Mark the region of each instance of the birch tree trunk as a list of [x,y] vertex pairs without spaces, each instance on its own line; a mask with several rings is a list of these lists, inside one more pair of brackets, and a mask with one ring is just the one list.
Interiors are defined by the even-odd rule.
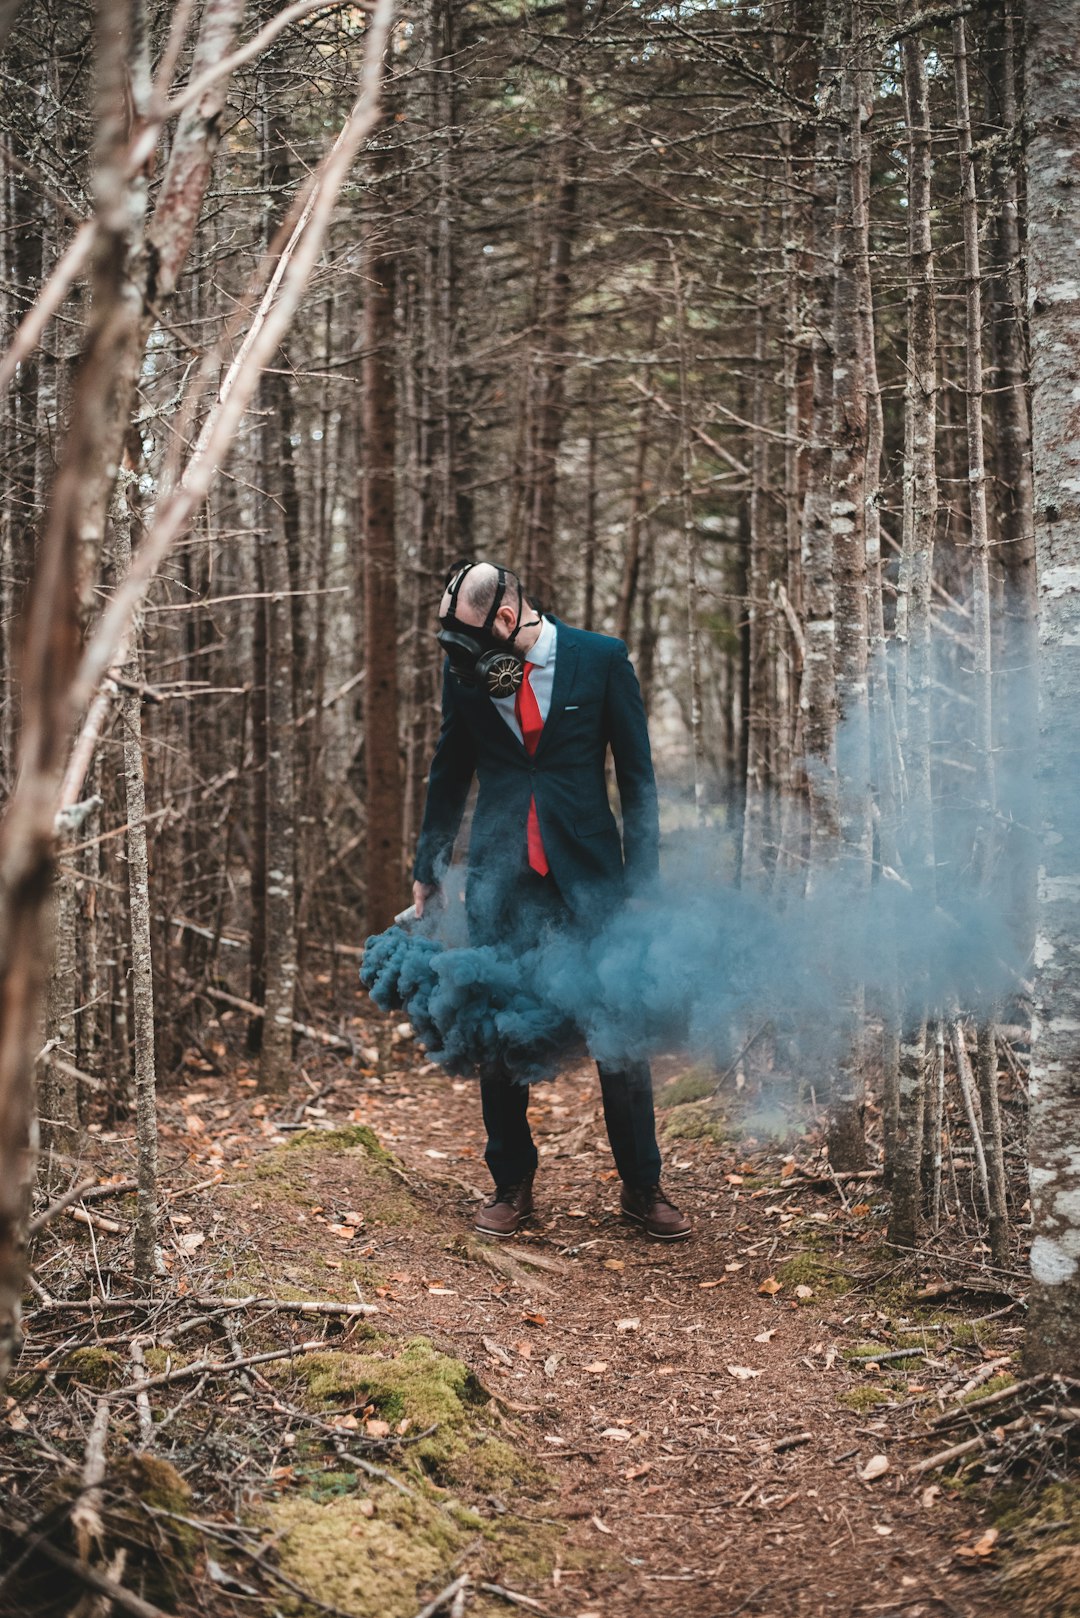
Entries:
[[1080,369],[1080,282],[1077,278],[1074,197],[1080,181],[1080,8],[1075,0],[1043,0],[1029,12],[1026,69],[1028,133],[1027,174],[1035,532],[1039,589],[1039,707],[1041,852],[1031,1070],[1031,1124],[1029,1144],[1033,1238],[1026,1357],[1029,1369],[1080,1375],[1080,851],[1076,823],[1077,786],[1080,781],[1080,403],[1075,386]]

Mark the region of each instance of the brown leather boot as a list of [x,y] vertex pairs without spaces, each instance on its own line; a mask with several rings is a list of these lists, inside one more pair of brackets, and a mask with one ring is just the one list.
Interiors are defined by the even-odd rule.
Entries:
[[482,1234],[503,1238],[514,1235],[533,1214],[532,1188],[534,1175],[530,1174],[516,1186],[497,1187],[491,1199],[477,1212],[473,1229]]
[[649,1188],[633,1188],[623,1182],[621,1194],[621,1211],[624,1217],[642,1226],[648,1235],[654,1239],[672,1241],[689,1237],[692,1231],[691,1221],[669,1200],[659,1185]]

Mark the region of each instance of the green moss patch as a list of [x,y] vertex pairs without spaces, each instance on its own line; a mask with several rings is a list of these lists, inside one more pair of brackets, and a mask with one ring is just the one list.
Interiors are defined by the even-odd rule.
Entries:
[[776,1277],[789,1291],[800,1285],[810,1286],[817,1296],[834,1296],[849,1292],[852,1285],[851,1280],[819,1252],[807,1247],[784,1261],[775,1271]]
[[656,1093],[656,1107],[666,1110],[702,1100],[712,1095],[717,1083],[717,1074],[712,1069],[696,1066],[689,1069]]
[[[468,1543],[470,1530],[448,1513],[426,1502],[413,1502],[385,1485],[367,1494],[314,1499],[304,1493],[294,1493],[271,1505],[264,1517],[272,1533],[282,1536],[277,1547],[277,1562],[288,1577],[319,1596],[319,1600],[364,1618],[408,1618],[422,1604],[424,1588],[434,1589],[447,1582],[454,1559]],[[282,1611],[294,1615],[305,1611],[303,1601],[286,1594],[279,1602]]]
[[489,1399],[463,1362],[439,1353],[427,1339],[415,1337],[394,1353],[316,1353],[299,1360],[289,1374],[304,1384],[306,1405],[337,1411],[366,1409],[395,1427],[405,1419],[409,1424],[407,1435],[427,1435],[401,1449],[400,1456],[409,1471],[421,1471],[443,1482],[475,1484],[481,1490],[516,1482],[526,1475],[518,1465],[514,1451],[488,1434],[482,1412]]
[[870,1385],[852,1389],[837,1396],[837,1403],[844,1407],[857,1413],[865,1413],[879,1405],[890,1402],[894,1396],[893,1390],[877,1385]]
[[[509,1498],[548,1490],[551,1481],[531,1457],[491,1430],[490,1400],[465,1364],[438,1351],[426,1338],[415,1338],[398,1347],[387,1343],[372,1352],[313,1353],[289,1368],[293,1398],[323,1413],[367,1410],[395,1426],[407,1419],[407,1437],[426,1436],[376,1457],[408,1486],[408,1496],[328,1456],[320,1468],[316,1433],[297,1446],[295,1474],[282,1497],[259,1510],[258,1521],[279,1539],[276,1553],[283,1573],[327,1603],[364,1618],[410,1618],[434,1589],[450,1580],[465,1550],[496,1580],[505,1569],[528,1581],[547,1576],[563,1540],[561,1527],[546,1531],[506,1510]],[[286,1597],[280,1609],[289,1615],[305,1612],[303,1601]]]
[[662,1135],[669,1140],[710,1140],[717,1144],[723,1144],[728,1138],[724,1125],[711,1104],[707,1102],[688,1102],[672,1107],[662,1126]]
[[286,1152],[307,1151],[362,1152],[373,1162],[386,1167],[400,1168],[399,1161],[392,1152],[382,1145],[374,1131],[368,1125],[346,1125],[332,1130],[305,1130],[293,1135],[279,1150]]
[[1004,1560],[999,1582],[1007,1600],[1007,1610],[1019,1618],[1080,1618],[1080,1484],[1057,1481],[1032,1496],[1030,1492],[1010,1491],[997,1502],[996,1525],[1001,1533]]

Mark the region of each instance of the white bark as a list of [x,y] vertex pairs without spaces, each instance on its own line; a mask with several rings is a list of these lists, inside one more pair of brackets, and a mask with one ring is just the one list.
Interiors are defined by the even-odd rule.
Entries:
[[1075,197],[1080,180],[1080,7],[1075,0],[1041,0],[1029,9],[1027,61],[1029,272],[1036,551],[1039,593],[1041,842],[1031,1072],[1031,1127],[1029,1153],[1033,1229],[1032,1274],[1026,1353],[1030,1369],[1080,1374],[1080,842],[1077,837],[1076,798],[1080,774],[1080,388],[1080,279],[1077,275]]

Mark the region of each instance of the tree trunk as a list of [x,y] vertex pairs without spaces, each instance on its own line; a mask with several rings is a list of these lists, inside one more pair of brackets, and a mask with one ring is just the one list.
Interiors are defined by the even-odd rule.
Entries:
[[8,801],[0,833],[0,996],[5,1011],[0,1026],[0,1387],[6,1376],[18,1330],[22,1268],[20,1233],[32,1168],[33,1051],[39,1037],[43,985],[51,952],[50,901],[54,875],[54,835],[58,793],[72,725],[71,690],[80,651],[81,568],[85,562],[85,491],[102,477],[102,461],[120,447],[109,443],[104,431],[114,390],[127,382],[135,320],[124,292],[137,208],[121,213],[113,208],[124,125],[125,37],[118,18],[107,13],[100,18],[97,41],[100,112],[98,196],[100,239],[93,266],[94,286],[91,321],[73,395],[71,421],[44,525],[25,617],[21,663],[23,708],[18,782]]
[[[907,378],[905,392],[904,526],[895,638],[898,644],[897,691],[909,795],[904,840],[910,878],[929,908],[935,901],[930,722],[932,667],[930,603],[937,502],[936,434],[937,342],[934,263],[931,230],[932,151],[925,63],[919,35],[913,31],[902,40],[904,108],[908,139],[908,203]],[[899,1245],[914,1246],[918,1224],[918,1193],[926,1083],[926,1018],[910,1009],[901,1041],[890,1239]],[[909,1008],[917,1001],[919,985],[906,985]]]
[[526,579],[543,604],[550,604],[554,582],[555,515],[557,484],[557,461],[562,440],[565,411],[564,391],[573,245],[578,225],[578,178],[581,158],[580,133],[584,85],[574,68],[584,23],[584,0],[565,0],[563,46],[567,65],[562,135],[557,155],[557,173],[540,338],[543,348],[538,367],[530,500],[526,517],[524,570]]
[[1026,61],[1029,302],[1031,324],[1035,534],[1039,583],[1041,854],[1031,1070],[1031,1122],[1029,1146],[1033,1235],[1026,1355],[1028,1370],[1080,1375],[1080,1013],[1080,846],[1076,833],[1076,788],[1080,775],[1080,424],[1076,379],[1080,371],[1080,287],[1076,275],[1075,222],[1069,201],[1080,182],[1080,35],[1076,0],[1042,0],[1029,11]]
[[[392,249],[377,241],[369,223],[364,272],[362,411],[362,533],[364,628],[364,750],[366,777],[366,927],[373,932],[385,929],[401,906],[403,880],[401,868],[403,811],[398,729],[397,604],[397,563],[395,521],[394,259]],[[372,166],[376,177],[388,173],[389,155],[385,148],[377,148]]]
[[998,206],[994,292],[994,335],[998,372],[994,395],[997,478],[994,495],[999,541],[997,551],[1004,582],[1000,662],[1001,668],[994,696],[1002,766],[998,774],[999,809],[1007,830],[1003,859],[1007,873],[1010,924],[1020,953],[1028,957],[1034,943],[1038,853],[1033,795],[1037,761],[1038,712],[1037,693],[1038,630],[1025,294],[1018,175],[1020,131],[1015,74],[1020,55],[1018,35],[1018,0],[1006,0],[999,34],[1000,97],[1004,130],[995,147],[994,175]]
[[[296,924],[296,785],[295,623],[289,548],[298,544],[299,517],[292,457],[293,412],[284,351],[279,351],[275,370],[264,374],[259,388],[265,412],[261,432],[263,452],[260,479],[264,529],[261,545],[267,599],[265,686],[266,695],[265,902],[265,1016],[260,1048],[259,1087],[265,1093],[286,1094],[291,1076],[295,990],[298,970]],[[266,218],[268,236],[272,236],[285,210],[289,177],[287,133],[264,85],[265,102],[263,140],[264,178],[270,203]]]
[[678,258],[672,250],[671,259],[678,348],[680,399],[681,499],[687,603],[686,613],[694,803],[698,826],[704,826],[706,819],[706,795],[703,702],[699,631],[700,601],[699,597],[697,545],[694,517],[693,481],[693,449],[688,411],[688,382],[686,317]]
[[833,306],[833,260],[830,248],[834,219],[836,184],[831,156],[839,109],[839,0],[828,0],[824,18],[817,92],[818,112],[811,203],[811,277],[807,323],[811,334],[812,408],[801,531],[806,650],[800,699],[810,821],[810,878],[835,858],[839,836],[835,743],[836,711],[832,532],[829,517],[829,441],[832,413],[831,315]]
[[[982,292],[978,209],[968,82],[966,28],[962,16],[953,23],[954,71],[961,169],[965,278],[966,403],[970,536],[973,655],[975,827],[972,865],[976,882],[985,889],[990,880],[995,854],[996,793],[994,751],[989,533],[983,425]],[[1008,1258],[1008,1230],[1005,1194],[1006,1182],[997,1077],[996,1040],[992,1015],[979,1026],[977,1067],[990,1180],[988,1213],[993,1261],[1004,1265]]]
[[[861,114],[857,92],[858,6],[845,0],[842,24],[843,51],[834,254],[833,393],[830,518],[835,602],[835,663],[837,702],[836,756],[839,791],[842,881],[857,905],[869,888],[871,872],[870,743],[867,685],[867,585],[865,523],[867,409],[863,347],[865,332],[859,303],[865,217],[861,202]],[[836,1169],[859,1170],[865,1166],[861,1032],[865,996],[860,986],[854,990],[843,1021],[842,1043],[831,1079],[827,1138],[830,1162]]]
[[[134,1271],[143,1282],[152,1280],[156,1267],[158,1237],[156,1079],[154,997],[143,747],[139,630],[134,627],[124,674],[126,682],[121,694],[129,902],[134,1055],[137,1171],[137,1195],[134,1243]],[[128,485],[135,481],[135,473],[127,472],[118,482],[110,510],[116,580],[119,584],[130,568],[132,515]]]
[[[763,273],[757,277],[754,358],[749,457],[752,472],[749,506],[750,534],[746,605],[749,661],[746,774],[740,870],[742,883],[764,887],[775,864],[770,852],[772,745],[776,718],[773,701],[773,608],[771,586],[774,569],[774,530],[769,501],[770,469],[766,384],[771,319],[770,278]],[[763,211],[759,221],[758,250],[764,263],[766,255],[768,221]]]

